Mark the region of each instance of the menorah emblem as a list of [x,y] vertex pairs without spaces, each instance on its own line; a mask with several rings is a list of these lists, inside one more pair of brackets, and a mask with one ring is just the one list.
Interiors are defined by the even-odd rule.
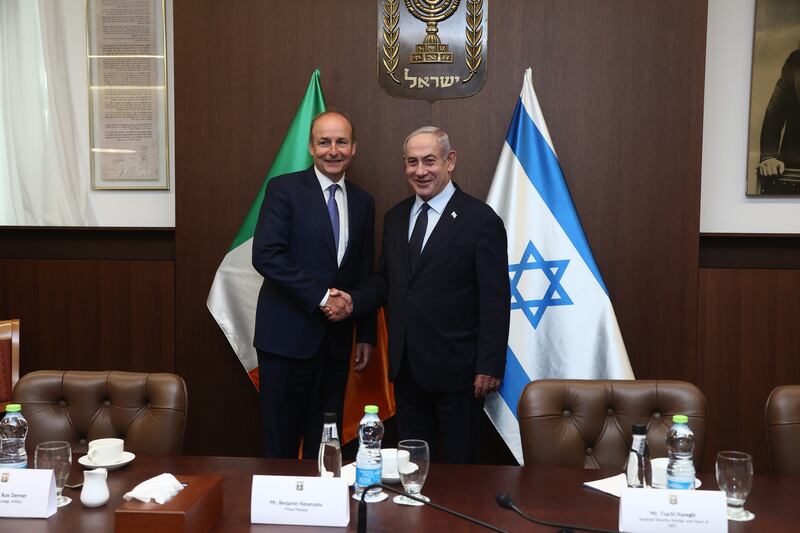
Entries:
[[460,4],[460,0],[405,0],[407,8],[414,17],[427,24],[425,37],[422,43],[415,45],[415,49],[411,56],[410,63],[414,64],[427,63],[453,63],[453,53],[449,51],[449,44],[442,43],[438,35],[438,23],[447,19],[454,14]]

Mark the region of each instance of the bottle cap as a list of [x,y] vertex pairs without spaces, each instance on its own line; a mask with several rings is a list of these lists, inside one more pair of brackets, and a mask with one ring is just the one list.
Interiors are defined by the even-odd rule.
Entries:
[[327,412],[323,414],[324,423],[327,424],[332,423],[336,423],[337,421],[337,417],[336,413],[332,412]]
[[5,405],[5,410],[7,413],[16,412],[20,412],[21,410],[21,404],[13,403]]
[[378,412],[378,406],[374,405],[366,405],[364,409],[364,412],[370,414],[377,414]]
[[647,433],[647,428],[646,424],[642,423],[637,423],[633,424],[633,429],[632,431],[634,435],[646,435]]
[[675,414],[677,415],[673,415],[672,419],[673,423],[685,424],[688,423],[688,416],[679,414]]

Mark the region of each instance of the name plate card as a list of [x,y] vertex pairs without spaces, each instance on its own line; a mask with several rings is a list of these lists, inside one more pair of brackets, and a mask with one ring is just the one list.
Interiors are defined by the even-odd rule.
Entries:
[[697,490],[676,490],[625,488],[622,492],[620,503],[619,530],[623,532],[673,533],[677,531],[684,533],[724,533],[728,532],[727,507],[725,493],[721,491]]
[[346,527],[350,519],[350,503],[348,497],[349,489],[344,478],[330,478],[294,476],[275,476],[253,475],[251,501],[251,523],[270,524]]
[[53,470],[45,469],[0,469],[0,517],[29,518],[48,518],[56,512],[56,487]]

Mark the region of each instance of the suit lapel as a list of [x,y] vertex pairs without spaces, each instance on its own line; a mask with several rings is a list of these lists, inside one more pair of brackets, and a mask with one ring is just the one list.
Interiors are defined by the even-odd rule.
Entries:
[[307,170],[304,181],[307,202],[313,223],[317,225],[335,262],[336,262],[336,253],[332,227],[325,200],[313,167],[313,166]]
[[457,187],[450,200],[447,204],[427,241],[424,246],[420,257],[416,265],[415,271],[410,273],[412,278],[416,272],[420,271],[435,253],[437,247],[443,242],[444,238],[456,222],[459,214],[459,209],[462,203],[461,192]]
[[396,248],[398,256],[403,267],[404,280],[410,278],[410,269],[408,243],[408,233],[411,211],[414,204],[415,196],[412,196],[404,201],[402,206],[398,210],[398,220],[393,230],[392,241],[392,245]]
[[345,252],[341,264],[344,265],[350,254],[354,233],[354,229],[360,227],[356,221],[356,215],[360,217],[360,213],[359,209],[360,205],[357,199],[357,195],[353,187],[348,183],[346,196],[347,206],[348,230],[348,241],[346,244]]

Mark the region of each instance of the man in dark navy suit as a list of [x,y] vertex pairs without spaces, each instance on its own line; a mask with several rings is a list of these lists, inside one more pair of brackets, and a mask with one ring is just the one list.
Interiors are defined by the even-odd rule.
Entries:
[[[476,463],[484,396],[499,389],[504,373],[509,324],[510,302],[506,232],[502,221],[488,205],[464,192],[450,180],[457,160],[446,132],[436,127],[423,127],[409,135],[404,145],[404,164],[406,177],[415,194],[395,206],[385,215],[382,252],[378,270],[366,285],[343,297],[351,299],[353,316],[371,312],[379,305],[388,304],[389,376],[394,383],[399,438],[419,438],[427,441],[432,448],[432,457],[451,463]],[[334,320],[341,316],[336,310],[325,313]],[[441,453],[437,454],[437,442],[442,441]]]
[[330,287],[352,288],[365,281],[372,271],[374,250],[374,202],[371,196],[345,178],[345,172],[356,151],[353,127],[346,115],[335,111],[326,111],[312,121],[309,149],[315,164],[306,170],[275,177],[268,183],[255,232],[253,247],[253,265],[264,278],[258,299],[254,342],[259,360],[260,397],[266,457],[297,458],[301,437],[304,457],[316,457],[322,430],[324,412],[335,412],[339,417],[340,430],[344,394],[352,350],[354,325],[356,330],[355,369],[360,370],[367,366],[375,340],[375,314],[367,313],[356,322],[350,319],[331,324],[321,310],[342,305],[338,297],[330,297]]

